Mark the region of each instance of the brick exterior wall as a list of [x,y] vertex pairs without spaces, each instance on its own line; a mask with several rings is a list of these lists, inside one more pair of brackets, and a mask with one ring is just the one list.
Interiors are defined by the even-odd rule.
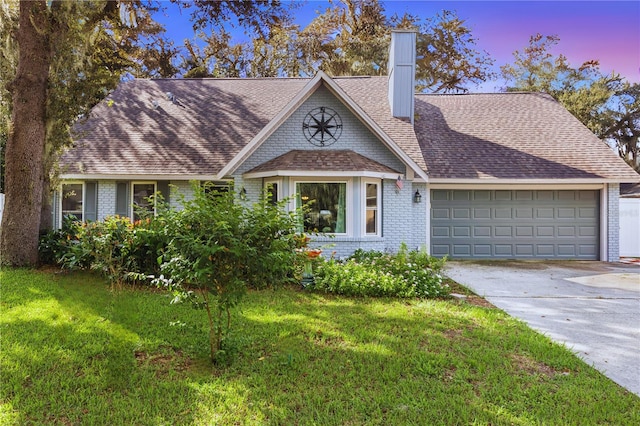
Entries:
[[233,175],[237,180],[242,174],[265,162],[292,150],[305,150],[322,149],[309,143],[304,136],[302,130],[302,123],[308,112],[317,107],[325,106],[334,109],[341,117],[343,124],[343,131],[338,141],[331,145],[328,149],[342,150],[347,149],[352,150],[365,156],[399,171],[404,172],[404,166],[400,160],[369,132],[367,128],[339,101],[327,89],[321,88],[306,101],[248,158],[244,162]]
[[[248,202],[257,200],[263,188],[263,179],[243,179],[242,174],[265,162],[293,150],[316,150],[320,148],[308,142],[302,131],[302,123],[308,112],[320,106],[332,108],[340,115],[343,125],[343,130],[339,140],[326,149],[344,150],[348,149],[399,171],[399,175],[404,175],[405,165],[361,123],[362,122],[325,88],[321,88],[306,101],[266,140],[247,158],[233,174],[236,190],[246,189]],[[413,194],[416,188],[409,182],[404,182],[403,190],[396,190],[395,180],[387,179],[382,182],[382,208],[379,213],[382,217],[382,235],[379,237],[361,236],[363,208],[361,189],[362,181],[359,177],[350,178],[351,200],[351,236],[316,237],[311,245],[323,249],[326,256],[347,257],[357,249],[388,251],[396,251],[403,241],[410,248],[415,248],[425,244],[424,240],[426,221],[424,203],[413,205]],[[281,184],[284,198],[294,194],[293,181],[283,177]],[[322,173],[318,173],[319,178],[328,177]],[[339,177],[334,180],[347,180],[347,178]]]
[[619,199],[620,193],[619,188],[619,184],[610,184],[607,185],[607,232],[608,236],[607,247],[607,262],[617,262],[620,260],[619,251],[619,229],[620,225],[619,210]]
[[98,205],[97,220],[104,220],[108,216],[115,214],[116,202],[116,181],[98,181],[97,195],[98,197]]

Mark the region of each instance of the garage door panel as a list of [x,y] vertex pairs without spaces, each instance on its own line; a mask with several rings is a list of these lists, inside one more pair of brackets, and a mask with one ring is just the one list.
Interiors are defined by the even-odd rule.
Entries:
[[453,256],[468,257],[471,255],[471,245],[469,244],[454,244],[452,254]]
[[494,236],[498,238],[503,237],[511,237],[512,235],[512,227],[510,226],[495,226],[494,229]]
[[569,258],[598,260],[599,251],[599,191],[503,190],[461,191],[453,190],[433,190],[431,207],[432,253],[437,256],[463,257],[542,258]]
[[574,208],[570,208],[565,207],[561,208],[557,208],[557,215],[558,219],[575,219],[576,217],[576,212]]
[[435,237],[449,237],[450,235],[450,229],[449,227],[441,226],[435,226],[433,227],[432,228],[432,236]]
[[454,208],[452,212],[452,218],[455,219],[467,219],[471,218],[471,209],[469,208]]
[[554,219],[555,215],[554,214],[554,209],[551,207],[543,207],[539,208],[535,208],[535,219]]
[[447,208],[433,208],[432,211],[432,219],[449,219],[449,209]]
[[552,244],[537,244],[536,247],[536,256],[541,257],[554,257],[555,255],[555,246]]
[[534,227],[532,226],[516,226],[516,230],[515,235],[517,237],[533,237],[534,233]]
[[536,236],[539,237],[554,237],[555,234],[554,231],[555,228],[552,226],[537,226],[536,229]]
[[516,244],[516,256],[519,256],[530,257],[534,255],[534,245],[532,244]]
[[597,217],[598,212],[593,208],[581,208],[578,210],[578,214],[579,218],[590,219],[588,218],[593,218]]
[[495,190],[494,199],[497,201],[511,201],[512,199],[512,191],[500,190],[496,191]]
[[474,247],[474,257],[490,257],[493,255],[492,250],[492,246],[489,244],[475,244]]
[[467,238],[471,236],[471,228],[468,226],[461,227],[459,226],[455,226],[457,227],[453,227],[453,237],[465,237]]
[[510,244],[495,244],[494,247],[494,252],[496,256],[513,256],[513,252],[512,247]]
[[494,219],[511,219],[512,217],[512,209],[510,208],[495,208],[494,211]]
[[491,219],[491,209],[489,208],[474,208],[473,211],[473,218],[476,219]]

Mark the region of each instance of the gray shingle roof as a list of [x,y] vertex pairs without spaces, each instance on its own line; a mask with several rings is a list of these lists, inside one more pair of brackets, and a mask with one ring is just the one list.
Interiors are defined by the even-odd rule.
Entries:
[[[477,179],[554,179],[573,178],[615,179],[632,182],[640,181],[640,177],[559,104],[546,95],[515,93],[458,95],[416,95],[415,130],[407,120],[392,118],[387,100],[387,77],[352,77],[333,80],[350,99],[360,107],[363,113],[432,178]],[[221,171],[235,156],[305,88],[310,79],[290,78],[286,79],[180,79],[136,80],[122,84],[108,98],[93,109],[90,120],[81,125],[76,147],[64,154],[61,163],[63,174],[112,175],[214,175]],[[167,97],[169,92],[177,96],[174,102]]]
[[[216,174],[307,84],[308,79],[165,79],[161,80],[136,80],[122,84],[109,97],[94,108],[88,121],[81,128],[83,132],[75,148],[64,155],[62,162],[66,173],[111,174]],[[176,96],[175,102],[170,101],[167,96],[168,91]]]
[[400,172],[359,154],[351,150],[293,150],[264,163],[246,173],[270,172],[279,170],[296,171],[339,171],[356,172],[367,171],[381,173],[386,173],[399,174]]
[[495,94],[443,95],[417,95],[416,100],[416,130],[428,169],[430,178],[487,179],[495,178],[514,179],[571,179],[594,178],[639,181],[640,176],[562,106],[548,95],[532,93],[500,93]]

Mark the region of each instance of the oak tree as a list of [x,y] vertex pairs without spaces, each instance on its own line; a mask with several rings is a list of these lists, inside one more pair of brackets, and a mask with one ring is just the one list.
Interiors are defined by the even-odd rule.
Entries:
[[603,74],[599,68],[599,62],[594,59],[586,61],[576,68],[572,67],[565,55],[555,55],[549,51],[561,41],[557,35],[545,36],[537,34],[530,38],[529,45],[521,51],[514,51],[514,62],[501,67],[502,75],[508,83],[507,91],[526,91],[547,93],[558,101],[597,136],[615,146],[621,157],[634,168],[640,171],[638,163],[638,136],[640,132],[638,85],[632,85],[617,73]]

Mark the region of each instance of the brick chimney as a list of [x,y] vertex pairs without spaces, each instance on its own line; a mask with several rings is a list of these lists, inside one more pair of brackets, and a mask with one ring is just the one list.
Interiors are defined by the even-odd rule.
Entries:
[[391,110],[393,116],[399,118],[408,118],[413,125],[414,119],[414,103],[415,81],[416,55],[416,34],[415,30],[392,30],[391,35],[388,70],[389,74],[388,97]]

